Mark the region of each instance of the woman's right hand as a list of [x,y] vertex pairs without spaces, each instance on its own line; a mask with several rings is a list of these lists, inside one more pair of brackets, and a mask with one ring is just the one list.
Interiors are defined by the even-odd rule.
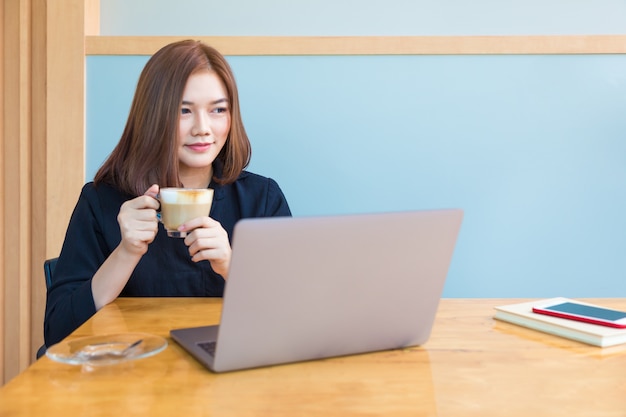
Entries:
[[120,246],[130,254],[137,255],[142,255],[146,253],[148,249],[148,245],[153,241],[158,231],[158,222],[157,211],[160,207],[160,203],[156,198],[159,192],[159,186],[154,184],[143,195],[127,201],[122,204],[117,218],[121,234],[121,241]]

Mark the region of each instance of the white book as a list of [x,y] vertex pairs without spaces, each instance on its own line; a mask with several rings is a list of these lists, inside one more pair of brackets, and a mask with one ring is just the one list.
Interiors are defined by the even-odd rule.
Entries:
[[[607,347],[626,343],[626,329],[619,329],[541,314],[532,312],[532,308],[536,306],[546,306],[575,300],[559,297],[494,307],[496,308],[495,318],[504,321],[540,331],[600,347]],[[591,305],[576,300],[577,303]]]

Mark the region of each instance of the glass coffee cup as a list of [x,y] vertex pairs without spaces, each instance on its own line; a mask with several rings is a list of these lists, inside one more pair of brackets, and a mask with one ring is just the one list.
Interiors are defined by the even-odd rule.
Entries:
[[188,233],[177,229],[186,222],[196,218],[209,215],[213,199],[214,190],[209,188],[203,189],[175,188],[168,187],[160,189],[158,198],[161,206],[160,213],[160,219],[166,229],[168,236],[173,237],[184,238]]

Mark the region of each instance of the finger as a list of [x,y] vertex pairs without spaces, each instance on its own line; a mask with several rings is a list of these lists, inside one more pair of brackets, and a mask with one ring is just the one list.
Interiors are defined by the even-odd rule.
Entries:
[[197,229],[202,229],[200,228],[208,229],[217,227],[221,227],[221,224],[215,220],[207,216],[203,216],[190,220],[181,225],[178,230],[182,231],[186,231],[188,232]]
[[145,208],[151,208],[157,210],[161,209],[160,208],[160,201],[158,200],[158,196],[160,189],[158,185],[157,184],[153,184],[144,194],[144,196],[150,197],[152,199],[147,202],[147,207]]
[[206,229],[197,229],[185,238],[185,243],[188,247],[190,255],[193,256],[203,251],[208,250],[226,251],[230,249],[230,244],[228,240],[227,235],[219,233],[211,233],[207,235],[199,236],[198,230],[206,231]]
[[[228,234],[222,227],[220,223],[209,218],[209,221],[199,222],[201,223],[192,222],[188,222],[187,225],[190,226],[187,230],[187,235],[184,242],[189,248],[204,247],[214,247],[221,244],[229,244]],[[199,223],[201,227],[193,227]],[[179,230],[183,230],[184,225],[179,228]],[[224,242],[222,243],[215,243],[217,242]]]
[[189,253],[193,261],[207,260],[211,261],[225,258],[230,251],[230,247],[225,245],[219,244],[214,244],[216,245],[211,245],[193,248],[189,247]]
[[185,240],[185,244],[188,246],[188,252],[192,257],[201,252],[205,250],[212,250],[219,246],[218,240],[214,238],[207,238],[207,237],[199,239],[197,236],[189,234]]
[[138,210],[145,209],[149,209],[158,210],[160,206],[159,201],[155,198],[151,196],[145,195],[137,197],[124,203],[122,207],[126,207],[132,209]]
[[122,244],[130,251],[134,253],[140,253],[142,254],[146,252],[149,244],[155,239],[156,233],[148,231],[136,231],[138,230],[132,232],[128,235],[123,235]]
[[221,275],[225,278],[227,277],[229,268],[232,251],[231,250],[229,245],[206,249],[201,250],[192,255],[192,262],[209,261],[211,266],[215,272]]
[[158,195],[159,191],[159,187],[157,184],[153,184],[143,195],[146,195],[152,197],[156,199]]
[[153,210],[140,210],[135,212],[133,216],[125,216],[121,214],[118,217],[118,222],[123,233],[128,234],[132,233],[135,231],[145,231],[157,233],[158,228],[158,222],[156,218],[156,212]]

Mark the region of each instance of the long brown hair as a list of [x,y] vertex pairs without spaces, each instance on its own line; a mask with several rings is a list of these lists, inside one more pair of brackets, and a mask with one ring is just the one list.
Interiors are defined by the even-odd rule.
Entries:
[[214,180],[221,184],[233,183],[249,162],[251,155],[251,146],[243,125],[239,105],[238,93],[234,75],[225,58],[215,49],[198,41],[186,40],[166,45],[150,58],[140,75],[126,125],[119,142],[96,174],[94,180],[96,184],[107,183],[131,195],[141,195],[153,184],[158,184],[162,187],[181,187],[177,146],[178,125],[184,89],[189,76],[196,71],[206,69],[214,71],[224,84],[230,105],[231,127],[226,143],[217,157],[223,164],[222,177],[216,178],[214,169]]

